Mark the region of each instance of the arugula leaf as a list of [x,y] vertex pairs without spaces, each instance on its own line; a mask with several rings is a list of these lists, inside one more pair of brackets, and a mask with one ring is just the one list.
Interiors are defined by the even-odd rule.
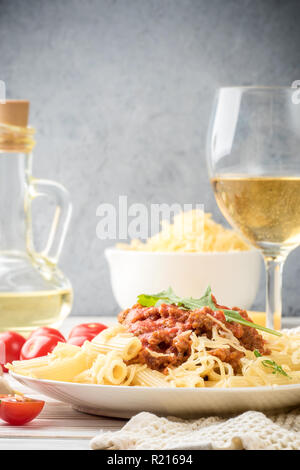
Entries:
[[170,287],[165,291],[163,291],[157,294],[150,295],[142,294],[138,296],[138,302],[142,305],[148,307],[153,306],[157,306],[158,302],[162,303],[171,304],[181,305],[180,298],[176,295],[171,287]]
[[226,322],[234,322],[260,330],[278,336],[283,336],[280,332],[270,329],[246,320],[237,311],[228,309],[217,308],[212,298],[211,288],[209,285],[204,294],[200,299],[186,298],[181,298],[177,296],[171,287],[166,290],[159,293],[150,295],[142,294],[138,296],[138,300],[139,304],[146,307],[157,306],[161,305],[162,303],[169,304],[173,304],[189,310],[197,309],[205,307],[210,307],[213,311],[222,310],[225,316]]
[[[262,363],[264,367],[273,369],[272,375],[277,373],[285,376],[291,379],[293,377],[291,377],[286,373],[282,367],[283,366],[278,365],[275,361],[271,360],[263,360]],[[257,357],[262,357],[262,355],[257,350],[253,350],[254,354]]]
[[244,319],[237,311],[233,310],[221,309],[223,312],[225,316],[226,321],[231,322],[236,322],[243,325],[255,328],[256,329],[267,332],[267,333],[272,334],[278,336],[282,336],[282,333],[278,332],[278,331],[267,328]]

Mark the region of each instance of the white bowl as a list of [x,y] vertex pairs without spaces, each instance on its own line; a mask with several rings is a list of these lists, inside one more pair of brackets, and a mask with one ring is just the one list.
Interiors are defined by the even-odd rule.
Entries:
[[237,306],[248,310],[254,302],[259,284],[261,259],[260,253],[256,250],[206,253],[162,252],[147,252],[124,250],[110,248],[105,250],[105,255],[109,265],[111,282],[113,293],[117,302],[122,309],[132,306],[136,301],[138,295],[143,293],[154,294],[171,286],[178,296],[189,297],[200,298],[209,284],[219,303],[232,307]]

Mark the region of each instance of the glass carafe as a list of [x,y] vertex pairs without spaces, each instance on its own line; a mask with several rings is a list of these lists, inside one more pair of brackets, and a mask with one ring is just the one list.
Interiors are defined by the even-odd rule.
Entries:
[[[32,176],[32,167],[33,129],[27,127],[28,102],[20,101],[9,101],[4,104],[0,104],[0,331],[13,330],[25,334],[40,326],[59,326],[63,319],[70,313],[72,304],[72,288],[69,281],[58,268],[57,264],[71,215],[71,206],[68,193],[60,184],[49,180],[37,179]],[[47,244],[42,252],[36,252],[33,238],[32,217],[32,201],[41,195],[55,202],[56,207]]]

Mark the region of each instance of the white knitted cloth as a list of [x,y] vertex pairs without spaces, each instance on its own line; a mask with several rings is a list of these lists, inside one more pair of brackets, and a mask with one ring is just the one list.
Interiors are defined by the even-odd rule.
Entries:
[[[199,449],[232,450],[300,450],[300,408],[289,412],[276,414],[251,411],[230,418],[220,417],[207,417],[194,420],[183,420],[171,417],[165,418],[146,412],[142,412],[133,417],[119,432],[100,432],[91,442],[91,449],[132,450],[137,449],[160,450],[164,449],[189,450]],[[299,333],[300,328],[288,331],[290,334]]]
[[229,419],[217,417],[202,418],[188,421],[174,418],[162,418],[150,413],[142,412],[133,417],[119,432],[100,432],[91,442],[91,449],[131,450],[136,449],[160,450],[164,449],[191,450],[197,449],[204,450],[208,449],[221,450],[239,450],[243,449],[252,450],[300,450],[300,410],[294,410],[288,413],[281,413],[277,415],[266,415],[260,412],[249,411]]

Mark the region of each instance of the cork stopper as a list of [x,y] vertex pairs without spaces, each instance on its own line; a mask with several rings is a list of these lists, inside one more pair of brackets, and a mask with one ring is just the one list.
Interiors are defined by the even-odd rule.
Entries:
[[0,103],[0,123],[14,125],[12,126],[27,127],[28,123],[29,109],[29,101],[23,100],[6,100],[6,103]]

